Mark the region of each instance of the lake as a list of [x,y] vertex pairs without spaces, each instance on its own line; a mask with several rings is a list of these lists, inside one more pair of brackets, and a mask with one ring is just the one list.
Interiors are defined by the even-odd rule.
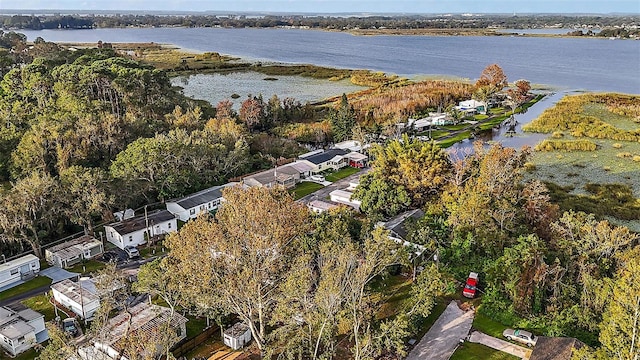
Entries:
[[355,36],[347,33],[292,29],[268,29],[178,28],[134,28],[130,29],[59,30],[23,31],[31,41],[39,36],[49,41],[60,42],[150,42],[173,44],[182,48],[201,52],[211,51],[238,56],[249,60],[294,63],[306,63],[340,68],[369,69],[411,77],[418,75],[449,75],[473,79],[478,78],[483,68],[492,63],[499,63],[511,81],[523,78],[535,84],[544,84],[560,89],[581,89],[593,91],[611,91],[638,94],[640,90],[640,41],[585,38],[545,38],[509,36],[471,37],[397,36]]
[[[190,97],[205,100],[215,106],[222,100],[231,100],[234,104],[234,108],[238,110],[241,103],[247,99],[248,95],[262,95],[266,103],[272,95],[276,95],[282,100],[288,97],[296,99],[302,103],[314,102],[345,93],[367,89],[353,84],[348,80],[333,81],[299,76],[270,76],[255,72],[242,72],[219,74],[199,74],[188,76],[181,76],[171,79],[172,84],[183,88],[184,94]],[[241,96],[236,99],[232,98],[233,93]],[[264,80],[268,77],[272,80]]]

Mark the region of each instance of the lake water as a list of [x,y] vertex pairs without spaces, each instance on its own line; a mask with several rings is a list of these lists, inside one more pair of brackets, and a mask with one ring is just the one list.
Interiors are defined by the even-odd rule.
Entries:
[[175,44],[180,47],[196,51],[211,51],[239,56],[251,60],[314,64],[342,68],[369,69],[407,76],[430,74],[440,74],[475,79],[488,64],[499,63],[511,81],[523,78],[535,84],[543,84],[562,89],[582,89],[594,91],[610,91],[640,94],[640,41],[585,38],[543,38],[510,36],[474,37],[386,36],[354,36],[346,33],[291,29],[251,29],[193,28],[138,28],[130,29],[60,30],[23,31],[31,41],[39,36],[49,41],[64,42],[150,42]]
[[[275,94],[282,100],[288,97],[296,99],[303,104],[307,102],[314,102],[345,93],[355,92],[367,88],[354,85],[348,80],[335,81],[315,79],[301,76],[269,76],[255,72],[239,72],[226,74],[201,74],[172,78],[172,85],[183,87],[185,96],[206,100],[215,107],[220,101],[227,99],[234,103],[234,108],[239,109],[240,104],[250,95],[258,95],[262,94],[265,102]],[[236,99],[231,99],[232,94],[241,95]],[[263,80],[266,78],[274,78],[278,80]]]
[[566,95],[572,93],[571,91],[563,91],[561,92],[553,93],[546,96],[541,100],[527,109],[528,110],[524,113],[514,115],[517,122],[515,129],[511,129],[505,124],[497,128],[479,133],[475,139],[466,139],[451,146],[450,150],[468,151],[473,150],[473,141],[481,140],[489,143],[498,142],[505,147],[520,148],[524,146],[528,146],[532,147],[542,140],[548,137],[548,134],[522,132],[522,126],[534,120],[546,109],[553,106]]

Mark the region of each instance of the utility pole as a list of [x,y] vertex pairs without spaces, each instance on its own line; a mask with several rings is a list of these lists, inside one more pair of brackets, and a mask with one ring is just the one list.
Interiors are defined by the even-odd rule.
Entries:
[[151,237],[151,233],[149,230],[149,223],[148,218],[147,205],[144,206],[145,216],[145,223],[146,227],[145,232],[146,232],[149,239],[148,240],[149,242]]

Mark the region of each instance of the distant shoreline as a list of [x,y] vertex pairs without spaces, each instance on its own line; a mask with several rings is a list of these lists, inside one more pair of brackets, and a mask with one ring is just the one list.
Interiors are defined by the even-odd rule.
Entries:
[[[566,34],[540,33],[519,33],[517,30],[528,31],[532,29],[489,29],[485,28],[477,29],[459,28],[443,29],[431,28],[409,29],[395,29],[391,28],[375,29],[332,29],[322,28],[288,27],[282,26],[280,27],[249,27],[249,29],[273,30],[303,30],[318,31],[350,34],[356,36],[422,36],[445,37],[486,36],[509,37],[559,38],[580,38],[607,39],[607,37],[586,35],[582,36],[569,35],[569,28]],[[43,30],[56,31],[94,30],[117,29],[164,29],[168,28],[183,29],[238,29],[233,27],[208,27],[204,26],[198,27],[176,26],[129,26],[127,27],[108,27],[86,28],[41,29],[41,30],[28,29],[0,28],[3,32],[11,31],[19,33],[22,31],[39,31]],[[615,38],[621,40],[634,40],[625,38]],[[516,30],[507,32],[504,30]],[[545,29],[556,29],[554,28],[542,28]]]

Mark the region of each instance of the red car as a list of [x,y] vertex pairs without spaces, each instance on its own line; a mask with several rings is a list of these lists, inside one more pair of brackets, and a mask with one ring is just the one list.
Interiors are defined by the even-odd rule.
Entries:
[[463,290],[463,296],[467,297],[468,298],[474,298],[477,290],[478,276],[478,274],[474,272],[471,272],[466,282],[465,286]]

